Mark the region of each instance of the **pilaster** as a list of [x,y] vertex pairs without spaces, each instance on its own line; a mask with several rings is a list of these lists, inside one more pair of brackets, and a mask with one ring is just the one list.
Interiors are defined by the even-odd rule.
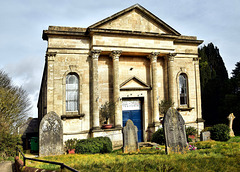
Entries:
[[54,64],[56,53],[57,52],[47,52],[46,55],[46,59],[45,59],[47,63],[47,113],[51,111],[54,111]]
[[201,105],[201,91],[200,78],[199,63],[199,58],[193,58],[194,65],[195,75],[195,81],[196,97],[196,107],[197,119],[201,119],[202,118]]

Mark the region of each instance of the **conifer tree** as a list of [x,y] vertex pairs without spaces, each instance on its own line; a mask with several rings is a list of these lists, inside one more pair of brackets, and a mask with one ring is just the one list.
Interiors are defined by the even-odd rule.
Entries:
[[200,64],[200,75],[201,85],[202,107],[202,115],[204,120],[205,118],[205,124],[207,125],[211,125],[219,123],[226,122],[225,116],[227,116],[221,110],[221,108],[224,104],[224,99],[227,92],[228,74],[224,63],[221,56],[220,57],[219,49],[216,47],[211,43],[209,43],[206,47],[205,45],[199,49],[199,56],[201,57]]

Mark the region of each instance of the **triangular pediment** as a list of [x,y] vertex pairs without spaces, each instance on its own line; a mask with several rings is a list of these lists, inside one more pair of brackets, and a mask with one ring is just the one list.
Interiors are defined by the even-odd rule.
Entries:
[[121,30],[134,31],[146,33],[155,33],[164,34],[181,35],[177,31],[172,28],[160,19],[144,8],[138,4],[136,4],[109,17],[89,27],[90,28],[96,28],[112,30]]
[[135,76],[134,76],[130,78],[125,81],[121,84],[120,85],[120,89],[123,90],[140,90],[147,89],[151,89],[150,86]]

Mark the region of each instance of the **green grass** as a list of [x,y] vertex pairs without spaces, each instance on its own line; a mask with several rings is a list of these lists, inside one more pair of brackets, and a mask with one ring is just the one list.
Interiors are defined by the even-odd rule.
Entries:
[[[141,148],[140,152],[134,153],[125,154],[120,150],[118,150],[108,154],[82,154],[68,155],[54,156],[44,157],[43,159],[54,161],[62,162],[69,166],[81,171],[200,171],[230,171],[232,172],[240,170],[240,143],[238,143],[240,138],[232,138],[232,141],[224,142],[207,141],[203,142],[198,142],[194,144],[199,148],[197,150],[191,151],[185,154],[179,154],[165,155],[164,146],[160,151],[155,148]],[[57,170],[60,168],[58,166],[50,165],[28,161],[27,164],[29,166],[47,169],[52,170]]]

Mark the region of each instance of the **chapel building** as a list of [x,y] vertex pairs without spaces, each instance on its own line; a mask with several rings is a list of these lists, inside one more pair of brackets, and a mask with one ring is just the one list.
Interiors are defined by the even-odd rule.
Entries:
[[[159,113],[159,104],[163,101],[170,101],[174,102],[174,107],[180,112],[184,119],[187,126],[192,126],[201,131],[204,126],[204,120],[202,120],[198,47],[203,41],[198,39],[194,36],[186,36],[182,35],[163,21],[147,10],[138,4],[136,4],[92,25],[87,28],[73,27],[49,26],[48,30],[43,30],[43,40],[48,41],[45,64],[38,103],[38,116],[40,120],[49,112],[53,111],[62,119],[63,125],[63,141],[71,138],[84,139],[91,137],[108,136],[112,141],[114,146],[118,146],[122,145],[122,129],[129,118],[138,128],[138,142],[149,141],[151,136],[161,125],[161,118],[163,114]],[[114,115],[109,122],[114,125],[112,129],[102,129],[102,124],[100,121],[99,108],[106,102],[115,102]]]

